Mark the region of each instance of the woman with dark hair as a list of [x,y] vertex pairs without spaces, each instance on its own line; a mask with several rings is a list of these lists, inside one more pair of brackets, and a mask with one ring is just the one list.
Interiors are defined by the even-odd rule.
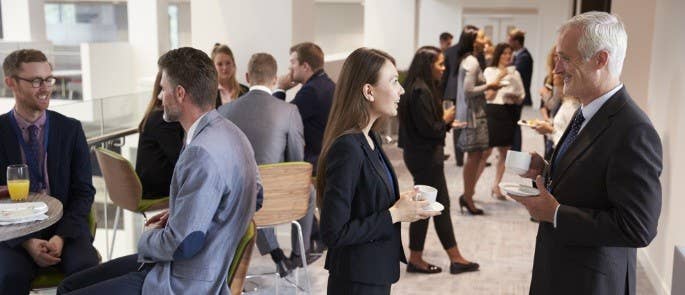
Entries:
[[428,201],[414,201],[415,191],[399,194],[397,177],[389,160],[383,151],[378,133],[378,119],[396,115],[400,96],[404,91],[398,80],[398,75],[393,58],[386,53],[375,49],[358,48],[344,62],[336,88],[324,136],[322,152],[318,160],[317,201],[321,210],[321,234],[324,242],[329,248],[324,267],[329,271],[327,294],[390,294],[390,285],[399,279],[399,261],[406,262],[401,241],[400,222],[410,222],[434,216],[440,212],[422,210]]
[[500,192],[499,186],[505,170],[505,160],[507,152],[513,143],[514,137],[514,132],[517,122],[516,116],[517,108],[523,101],[525,94],[523,83],[520,74],[513,65],[510,65],[513,54],[511,46],[507,43],[501,43],[496,46],[493,56],[492,65],[484,70],[484,75],[486,82],[492,82],[502,75],[500,83],[502,87],[497,90],[486,90],[485,95],[487,102],[486,110],[487,116],[489,140],[490,148],[485,152],[484,157],[487,158],[491,153],[493,148],[497,148],[499,155],[496,167],[496,175],[491,192],[492,196],[500,200],[506,200],[506,197]]
[[485,84],[485,80],[477,59],[474,55],[474,48],[484,42],[483,35],[478,33],[477,27],[463,30],[460,39],[461,48],[458,53],[459,70],[458,74],[457,111],[456,120],[466,122],[466,126],[461,131],[457,144],[468,155],[465,163],[463,172],[464,184],[464,193],[459,199],[460,209],[466,208],[471,215],[483,215],[484,211],[476,207],[473,201],[476,184],[485,164],[484,152],[489,148],[487,118],[485,111],[486,103],[484,93],[486,89],[499,89],[500,76],[489,84]]
[[[420,48],[415,54],[410,66],[403,86],[407,91],[402,97],[399,106],[399,137],[398,144],[404,151],[403,155],[404,161],[413,178],[415,185],[427,185],[437,189],[437,201],[445,207],[445,212],[450,212],[450,200],[444,173],[444,149],[446,133],[450,129],[455,116],[454,106],[444,111],[441,103],[442,95],[438,89],[438,85],[445,69],[443,55],[438,48],[431,46],[426,46]],[[436,231],[443,247],[446,251],[451,262],[450,267],[450,272],[455,274],[467,271],[476,271],[480,266],[476,263],[472,263],[463,258],[456,243],[450,214],[443,214],[433,218]],[[410,257],[407,266],[407,272],[424,273],[440,273],[442,269],[423,260],[422,256],[428,225],[428,220],[419,220],[410,224]]]
[[169,196],[169,192],[170,184],[174,168],[179,156],[183,143],[184,132],[182,126],[177,122],[167,122],[163,120],[164,111],[162,106],[162,102],[158,97],[161,91],[160,81],[162,72],[158,72],[153,88],[153,92],[143,118],[139,125],[139,137],[137,154],[136,159],[136,171],[140,179],[143,190],[143,199],[155,199]]
[[227,45],[216,43],[211,53],[211,58],[216,68],[218,75],[218,83],[219,81],[216,107],[232,101],[249,91],[248,87],[238,82],[236,78],[236,65],[233,53]]

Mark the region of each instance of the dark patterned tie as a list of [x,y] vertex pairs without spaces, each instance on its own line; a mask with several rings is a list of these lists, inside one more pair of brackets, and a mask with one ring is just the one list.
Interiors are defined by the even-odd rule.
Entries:
[[43,180],[38,174],[33,172],[39,171],[42,172],[41,158],[40,151],[39,131],[38,127],[34,125],[30,125],[28,128],[29,137],[28,144],[28,151],[24,151],[27,153],[26,157],[27,163],[31,172],[29,173],[30,179],[30,191],[35,192],[40,191],[43,187]]
[[[578,110],[576,114],[573,118],[569,127],[570,128],[568,133],[564,140],[559,147],[559,149],[555,157],[553,164],[551,168],[551,175],[553,175],[554,171],[560,160],[564,155],[570,146],[575,140],[585,119],[583,115],[581,110]],[[547,186],[547,190],[551,190],[551,182],[548,182]]]

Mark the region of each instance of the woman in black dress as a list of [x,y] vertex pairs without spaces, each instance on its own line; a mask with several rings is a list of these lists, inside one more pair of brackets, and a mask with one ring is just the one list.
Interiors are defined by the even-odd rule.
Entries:
[[216,43],[211,53],[211,57],[217,71],[219,83],[216,104],[216,108],[224,104],[231,102],[249,91],[248,87],[238,82],[236,76],[236,65],[233,53],[227,45]]
[[352,52],[343,65],[336,89],[324,136],[322,152],[318,162],[317,199],[321,213],[321,234],[324,242],[329,248],[324,267],[329,271],[327,294],[390,294],[391,284],[399,280],[399,262],[406,262],[401,241],[400,222],[410,222],[440,214],[422,210],[428,201],[414,201],[415,191],[400,195],[396,176],[390,162],[382,149],[378,133],[378,118],[396,115],[400,95],[404,92],[399,82],[393,58],[383,51],[361,48]]
[[[437,189],[437,201],[445,206],[445,212],[450,212],[450,201],[444,171],[444,148],[446,134],[455,118],[455,110],[454,106],[444,111],[442,105],[442,96],[438,89],[438,85],[445,69],[443,55],[438,48],[431,46],[426,46],[419,49],[414,56],[408,71],[404,86],[407,92],[403,95],[399,105],[399,145],[404,151],[403,155],[404,161],[413,178],[415,185],[427,185]],[[450,213],[434,217],[434,225],[439,238],[450,260],[450,272],[455,274],[467,271],[476,271],[480,266],[476,263],[471,263],[462,256],[456,243]],[[438,273],[442,271],[440,267],[430,264],[423,260],[422,256],[428,225],[428,220],[420,220],[410,224],[410,256],[407,268],[407,272],[426,273]]]

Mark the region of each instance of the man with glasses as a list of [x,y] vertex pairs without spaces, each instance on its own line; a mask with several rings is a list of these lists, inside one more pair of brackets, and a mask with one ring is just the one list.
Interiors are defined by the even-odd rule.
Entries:
[[[13,93],[16,106],[8,113],[0,115],[0,171],[12,164],[26,164],[29,168],[30,192],[44,192],[60,200],[64,207],[63,217],[53,226],[28,235],[0,243],[0,294],[28,294],[31,282],[40,268],[54,266],[68,275],[98,264],[98,254],[93,246],[87,218],[91,208],[95,191],[93,187],[89,152],[82,126],[79,121],[48,110],[52,88],[56,80],[52,75],[52,67],[43,53],[32,49],[24,49],[11,52],[3,62],[4,82]],[[6,184],[6,174],[0,173],[0,184]]]

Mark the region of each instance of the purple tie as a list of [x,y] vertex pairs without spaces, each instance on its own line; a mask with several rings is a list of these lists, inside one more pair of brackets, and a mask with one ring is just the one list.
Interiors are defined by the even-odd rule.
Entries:
[[39,175],[35,173],[29,173],[30,179],[30,191],[37,192],[43,189],[43,184],[44,180],[41,179],[42,173],[41,157],[40,152],[39,131],[38,127],[34,125],[30,125],[28,128],[29,138],[27,145],[28,145],[28,151],[25,150],[27,163],[31,172],[41,171]]

